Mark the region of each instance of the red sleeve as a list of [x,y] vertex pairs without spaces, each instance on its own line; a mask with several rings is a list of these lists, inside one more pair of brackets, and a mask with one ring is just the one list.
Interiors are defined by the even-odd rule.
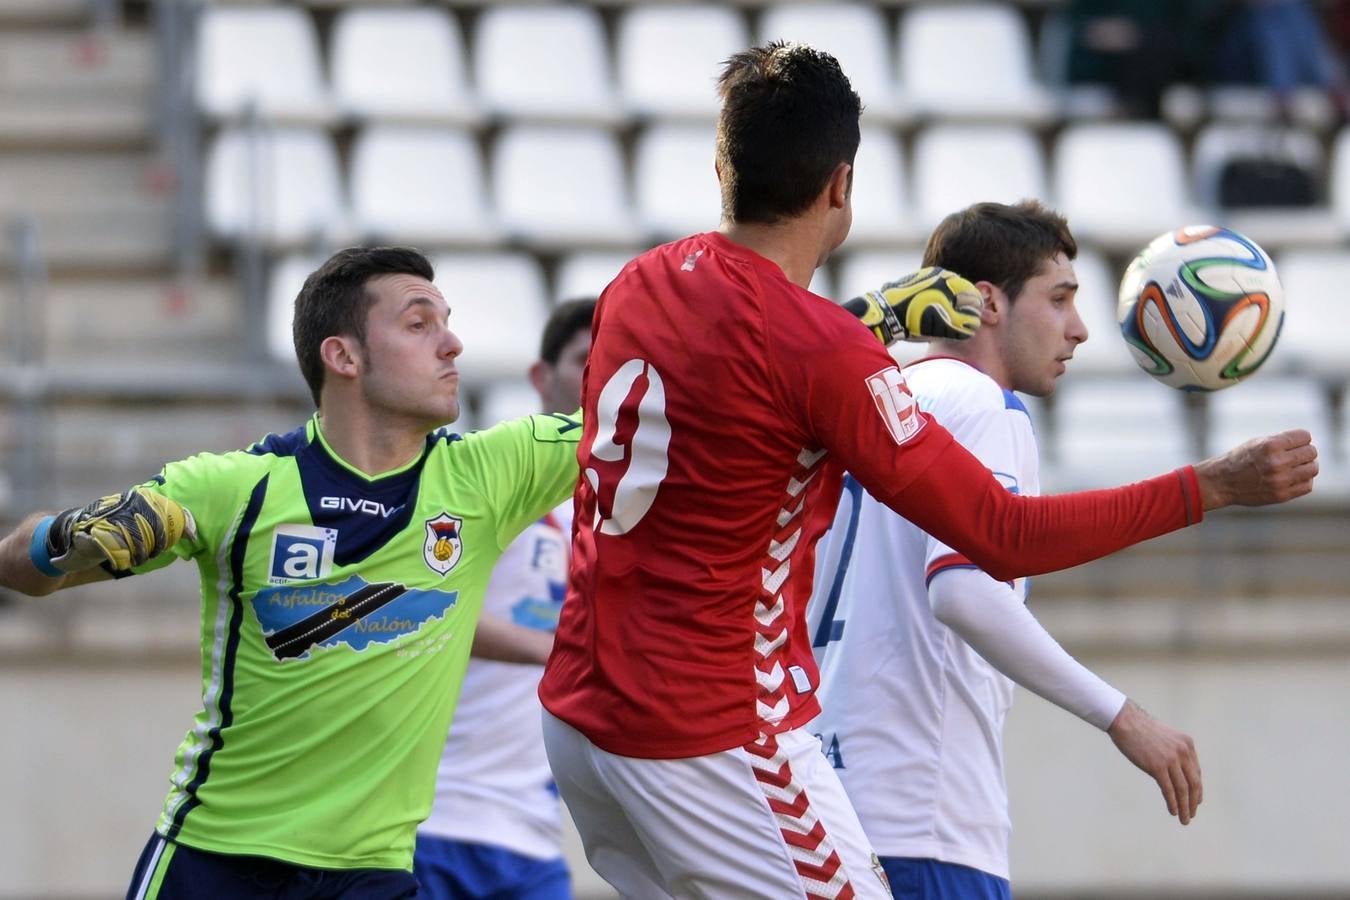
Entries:
[[811,308],[810,333],[777,330],[785,401],[797,404],[815,437],[873,496],[970,560],[999,581],[1072,567],[1199,521],[1203,515],[1196,476],[1190,466],[1143,482],[1111,489],[1050,496],[1022,496],[1009,493],[977,458],[959,444],[939,422],[919,410],[901,374],[870,333],[846,312],[830,308]]
[[1195,471],[1189,466],[1155,478],[1116,488],[1050,496],[1022,496],[1008,493],[972,455],[954,442],[936,465],[931,465],[902,489],[878,499],[943,542],[956,548],[998,581],[1063,569],[1106,556],[1126,547],[1200,521],[1203,517]]

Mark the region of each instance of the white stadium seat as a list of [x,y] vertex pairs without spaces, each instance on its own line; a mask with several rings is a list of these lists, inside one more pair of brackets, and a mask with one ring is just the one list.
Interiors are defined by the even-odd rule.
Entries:
[[630,112],[642,116],[715,118],[719,105],[716,84],[724,60],[750,45],[743,18],[735,10],[722,6],[700,3],[687,5],[639,5],[624,11],[619,21],[616,44],[618,77],[625,105]]
[[989,201],[1011,203],[1026,198],[1046,199],[1048,192],[1046,166],[1038,139],[1023,127],[1008,125],[948,124],[932,126],[920,132],[914,143],[913,161],[916,220],[925,229],[930,229],[947,215],[977,202]]
[[1068,377],[1078,373],[1101,373],[1131,375],[1139,371],[1121,334],[1115,315],[1120,273],[1113,269],[1099,253],[1091,249],[1081,248],[1078,257],[1073,263],[1079,286],[1075,301],[1075,305],[1089,332],[1088,340],[1077,347],[1073,361],[1068,364]]
[[1056,111],[1050,94],[1033,76],[1030,34],[1018,11],[1010,6],[981,3],[956,5],[921,5],[909,9],[900,17],[898,43],[899,80],[901,91],[916,115],[946,118],[1011,119],[1035,123],[1047,121]]
[[287,126],[252,130],[230,127],[217,135],[207,155],[205,181],[206,223],[218,238],[237,239],[252,235],[273,246],[294,246],[320,238],[346,235],[346,217],[336,151],[328,134],[320,129]]
[[493,382],[485,387],[480,396],[478,422],[485,428],[507,420],[518,418],[540,412],[541,399],[530,383],[523,376],[519,378],[507,378]]
[[658,124],[645,129],[637,140],[634,156],[634,187],[639,215],[644,229],[659,240],[669,240],[716,228],[719,220],[720,194],[715,168],[716,134],[713,124]]
[[1165,126],[1157,123],[1071,124],[1059,136],[1054,152],[1054,200],[1078,237],[1109,249],[1133,252],[1163,232],[1202,220],[1190,201],[1180,138]]
[[849,239],[853,246],[868,243],[891,244],[917,235],[912,226],[912,217],[909,212],[909,193],[905,180],[903,151],[894,133],[887,129],[864,126],[854,166],[854,175],[852,191],[853,221]]
[[[897,250],[877,250],[857,251],[847,254],[838,265],[837,289],[832,298],[841,302],[869,290],[877,289],[886,283],[913,272],[921,266],[922,248],[906,248]],[[892,356],[903,365],[913,361],[928,353],[928,343],[900,342],[890,348]]]
[[1055,433],[1052,447],[1046,434],[1039,434],[1043,458],[1047,458],[1043,487],[1055,490],[1071,487],[1100,486],[1154,476],[1196,459],[1192,444],[1192,433],[1181,392],[1168,388],[1141,372],[1110,379],[1075,378],[1070,364],[1070,373],[1059,380],[1053,400]]
[[361,118],[460,124],[471,124],[481,118],[468,83],[464,41],[456,21],[444,10],[428,7],[409,8],[364,8],[344,10],[333,21],[331,40],[331,82],[340,112]]
[[226,8],[208,6],[201,15],[196,56],[196,86],[198,106],[208,115],[217,118],[238,118],[253,109],[261,118],[305,122],[323,122],[331,118],[333,111],[319,62],[319,41],[313,21],[304,9],[283,6]]
[[1338,326],[1345,308],[1345,290],[1350,281],[1350,256],[1342,250],[1288,250],[1275,258],[1276,270],[1284,287],[1286,304],[1284,324],[1277,344],[1267,365],[1282,369],[1318,374],[1337,379],[1350,378],[1350,355],[1347,351],[1345,338]]
[[561,260],[555,273],[553,296],[559,301],[580,297],[592,296],[597,297],[618,274],[629,261],[639,255],[644,250],[635,248],[630,250],[612,251],[581,251],[568,255]]
[[1339,131],[1333,141],[1330,167],[1329,200],[1342,233],[1350,233],[1350,126],[1346,126]]
[[619,117],[612,81],[603,26],[598,12],[589,6],[493,6],[486,8],[478,19],[475,32],[473,69],[480,99],[487,112],[514,118],[613,122]]
[[844,300],[859,295],[865,291],[879,288],[884,284],[916,271],[922,264],[922,248],[915,247],[896,250],[874,250],[850,252],[841,259],[838,265],[837,292],[835,299]]
[[295,300],[307,277],[324,262],[323,258],[306,253],[294,253],[274,260],[268,278],[266,322],[266,339],[268,351],[275,361],[291,366],[295,365],[296,357],[293,340],[292,324]]
[[787,40],[805,43],[829,53],[837,58],[864,105],[864,120],[897,121],[904,117],[896,92],[886,25],[880,10],[871,4],[846,2],[842,3],[788,3],[770,6],[763,14],[758,31],[758,40],[760,44],[775,40]]
[[1264,371],[1260,371],[1237,385],[1208,395],[1209,427],[1207,437],[1207,454],[1221,453],[1251,438],[1292,429],[1305,429],[1311,432],[1314,443],[1329,450],[1335,439],[1328,398],[1321,382],[1314,378],[1283,376]]
[[511,235],[545,246],[571,246],[591,244],[631,244],[636,233],[624,180],[624,166],[617,138],[607,129],[572,126],[517,125],[501,131],[492,152],[493,195],[502,226]]
[[477,139],[471,134],[450,128],[387,125],[369,127],[359,134],[352,146],[350,175],[354,226],[360,238],[384,243],[441,244],[489,244],[500,239],[486,200],[486,182]]
[[1199,130],[1192,151],[1191,181],[1200,204],[1210,211],[1209,220],[1222,223],[1256,241],[1267,249],[1294,244],[1333,243],[1339,240],[1343,229],[1328,206],[1268,208],[1223,207],[1220,201],[1220,182],[1224,166],[1234,158],[1253,159],[1276,158],[1290,162],[1308,173],[1317,185],[1322,183],[1327,162],[1320,139],[1308,130],[1291,126],[1275,126],[1256,124],[1212,123]]
[[471,389],[484,386],[494,379],[519,377],[536,358],[540,337],[548,312],[543,274],[534,258],[524,253],[445,254],[433,259],[437,284],[451,307],[450,328],[461,338],[466,348],[458,364],[465,385]]

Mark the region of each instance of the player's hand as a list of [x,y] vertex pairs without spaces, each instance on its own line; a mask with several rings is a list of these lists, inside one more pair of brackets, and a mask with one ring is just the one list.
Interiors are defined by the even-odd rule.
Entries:
[[1182,825],[1187,825],[1195,815],[1203,796],[1200,768],[1193,741],[1191,737],[1151,718],[1132,701],[1127,700],[1108,730],[1109,736],[1123,755],[1139,768],[1155,780],[1162,792],[1169,814],[1177,816]]
[[964,277],[939,267],[928,267],[847,301],[842,305],[855,315],[887,346],[897,341],[926,341],[934,339],[966,339],[979,328],[983,299],[978,289]]
[[1195,464],[1194,469],[1199,483],[1203,508],[1208,510],[1230,505],[1259,506],[1280,503],[1309,493],[1318,470],[1317,451],[1311,442],[1311,435],[1305,430],[1293,430],[1248,441],[1220,456]]
[[189,512],[173,500],[152,491],[133,489],[121,494],[102,497],[84,507],[65,510],[54,518],[47,534],[47,551],[52,565],[68,574],[101,565],[110,572],[126,571],[162,553],[184,536],[196,538],[195,524]]

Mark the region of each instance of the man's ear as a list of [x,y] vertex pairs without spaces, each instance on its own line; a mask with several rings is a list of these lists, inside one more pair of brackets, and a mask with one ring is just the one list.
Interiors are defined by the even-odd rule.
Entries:
[[851,192],[853,176],[853,166],[848,163],[839,163],[832,173],[827,184],[826,190],[830,208],[841,209],[847,205]]
[[358,341],[354,337],[333,335],[324,339],[320,346],[320,355],[326,369],[337,375],[349,378],[356,377],[361,370],[364,362]]
[[531,364],[527,374],[530,382],[536,392],[542,396],[546,395],[551,368],[547,363],[540,359]]
[[1008,304],[1007,295],[996,285],[987,281],[979,281],[974,285],[980,292],[984,301],[981,313],[981,324],[986,326],[998,324],[1006,313]]

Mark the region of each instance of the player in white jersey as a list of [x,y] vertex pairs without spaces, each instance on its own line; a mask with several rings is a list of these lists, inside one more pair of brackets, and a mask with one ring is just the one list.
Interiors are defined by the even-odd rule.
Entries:
[[[471,660],[438,773],[436,799],[431,814],[418,830],[414,869],[424,895],[437,900],[465,900],[490,897],[496,900],[571,900],[570,876],[562,857],[560,804],[543,746],[537,686],[551,645],[566,587],[572,508],[571,499],[525,530],[503,551],[489,582],[474,645],[475,657],[485,653],[492,658]],[[594,299],[577,299],[557,305],[544,328],[539,358],[528,374],[545,410],[572,411],[579,405],[582,374],[589,348]]]
[[[813,726],[887,872],[896,898],[1008,898],[1010,825],[1003,769],[1002,732],[1015,681],[1108,733],[1124,755],[1157,780],[1170,811],[1187,824],[1202,797],[1198,764],[1191,738],[1152,719],[1063,650],[1025,607],[1026,581],[997,582],[962,556],[877,502],[849,477],[834,524],[820,544],[808,625],[820,667],[822,712]],[[1030,418],[1014,391],[1047,396],[1087,331],[1075,308],[1074,240],[1063,218],[1031,200],[1016,205],[980,203],[947,217],[930,237],[923,264],[941,266],[974,281],[985,299],[981,328],[968,342],[934,341],[931,355],[904,370],[919,407],[945,424],[957,440],[988,466],[1011,492],[1039,493],[1037,449]]]

